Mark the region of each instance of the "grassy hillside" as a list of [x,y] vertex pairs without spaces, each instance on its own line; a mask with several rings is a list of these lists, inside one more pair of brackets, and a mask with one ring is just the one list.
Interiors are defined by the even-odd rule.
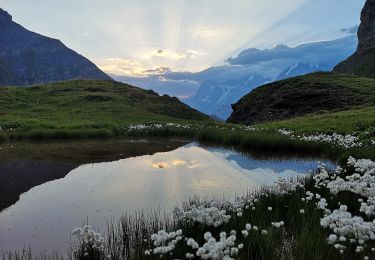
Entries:
[[148,91],[125,84],[116,82],[107,81],[75,80],[26,88],[18,87],[0,87],[0,125],[3,131],[19,133],[23,133],[37,129],[53,130],[60,129],[104,129],[111,130],[127,124],[154,122],[178,122],[184,120],[207,120],[208,117],[192,109],[176,99],[168,96],[160,96],[152,91]]
[[326,73],[314,73],[307,75],[288,79],[268,84],[260,87],[252,91],[233,106],[233,112],[228,121],[233,123],[252,124],[278,120],[284,120],[309,114],[326,112],[327,111],[335,112],[355,108],[371,106],[375,106],[375,79],[365,78],[350,75]]
[[298,133],[313,133],[317,132],[346,134],[356,132],[367,133],[375,136],[375,106],[365,108],[351,109],[343,111],[330,113],[329,112],[320,114],[304,116],[286,120],[268,122],[255,125],[259,127],[266,127],[275,130],[284,128],[293,130]]

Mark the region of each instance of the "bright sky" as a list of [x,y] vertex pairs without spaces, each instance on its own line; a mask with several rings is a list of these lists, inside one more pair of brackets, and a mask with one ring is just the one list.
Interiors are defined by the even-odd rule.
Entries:
[[33,31],[61,40],[69,47],[90,59],[106,72],[122,75],[142,75],[156,73],[170,69],[174,71],[198,71],[213,65],[221,64],[228,57],[236,54],[240,51],[249,47],[266,48],[282,43],[291,46],[307,42],[333,39],[342,36],[340,29],[358,24],[361,10],[366,0],[163,0],[31,0],[0,0],[0,7],[8,11],[16,22]]

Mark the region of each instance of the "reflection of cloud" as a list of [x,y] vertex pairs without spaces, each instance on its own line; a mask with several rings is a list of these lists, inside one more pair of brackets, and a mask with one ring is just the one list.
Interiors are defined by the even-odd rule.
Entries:
[[188,160],[174,159],[169,161],[155,162],[146,162],[149,164],[153,167],[156,168],[161,169],[165,169],[173,167],[177,168],[178,167],[183,167],[185,166],[186,168],[193,169],[197,167],[198,166],[198,162],[195,160]]
[[178,159],[174,159],[176,160],[173,160],[172,164],[176,166],[181,166],[186,164],[188,162]]

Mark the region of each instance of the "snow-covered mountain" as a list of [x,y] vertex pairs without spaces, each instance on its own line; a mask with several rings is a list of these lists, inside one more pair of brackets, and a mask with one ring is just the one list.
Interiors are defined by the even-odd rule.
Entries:
[[281,80],[284,79],[301,75],[303,75],[319,71],[328,71],[332,69],[332,66],[329,66],[325,64],[316,65],[312,65],[307,63],[296,63],[283,70],[277,78],[277,80]]
[[235,103],[243,96],[257,86],[265,83],[270,80],[256,73],[244,77],[233,80],[206,80],[202,82],[196,94],[192,97],[184,100],[185,103],[194,108],[200,111],[204,111],[206,114],[214,116],[221,119],[225,119],[232,113],[231,104]]

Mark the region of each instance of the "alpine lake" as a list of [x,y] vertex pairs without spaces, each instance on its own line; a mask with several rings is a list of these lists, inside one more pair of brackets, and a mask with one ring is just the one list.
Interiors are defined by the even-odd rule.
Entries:
[[166,139],[121,139],[35,142],[10,142],[0,145],[0,252],[18,251],[29,248],[35,252],[46,252],[52,249],[64,252],[68,249],[71,242],[71,231],[87,222],[98,231],[106,232],[107,224],[120,218],[123,214],[142,211],[147,212],[155,209],[165,212],[172,212],[173,208],[190,198],[197,196],[202,198],[219,197],[230,199],[266,185],[272,185],[280,178],[296,178],[316,169],[319,161],[326,163],[329,167],[334,168],[335,163],[326,158],[274,154],[270,153],[241,152],[234,148],[203,144],[189,140],[172,138]]

